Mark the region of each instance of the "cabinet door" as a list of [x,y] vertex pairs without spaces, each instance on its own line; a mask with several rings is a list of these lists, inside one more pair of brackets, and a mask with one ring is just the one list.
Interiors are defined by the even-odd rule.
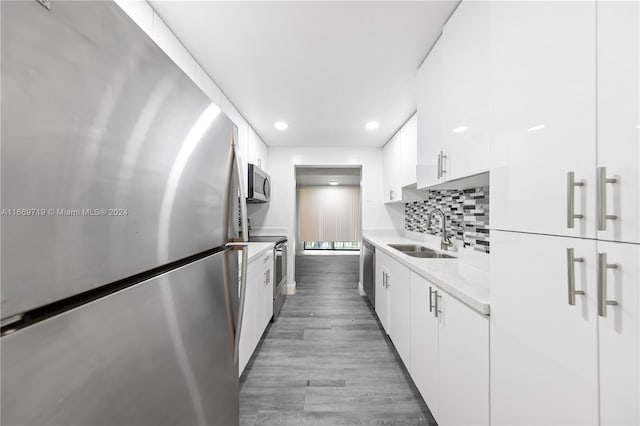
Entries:
[[257,294],[259,287],[258,279],[257,262],[254,260],[247,265],[247,275],[245,295],[245,302],[242,320],[242,326],[239,345],[239,374],[241,375],[253,353],[257,343],[257,322],[258,300]]
[[462,1],[444,28],[442,38],[444,42],[443,57],[444,94],[442,108],[443,125],[442,136],[446,158],[444,162],[445,179],[450,180],[489,170],[490,140],[489,136],[490,126],[490,6],[492,2],[486,1]]
[[442,136],[443,75],[442,52],[444,41],[441,37],[434,46],[418,71],[417,116],[417,158],[416,175],[418,188],[423,188],[437,184],[441,181],[438,175],[439,152],[443,149]]
[[615,241],[640,242],[640,117],[640,3],[636,1],[600,1],[597,6],[598,78],[597,88],[598,112],[597,120],[598,124],[598,166],[606,168],[607,178],[616,178],[617,182],[606,185],[606,214],[619,216],[614,220],[606,220],[606,230],[598,230],[598,238]]
[[412,378],[429,409],[435,418],[438,419],[438,402],[437,398],[438,388],[438,321],[434,313],[430,311],[430,291],[436,291],[437,287],[429,283],[423,278],[412,272],[411,277],[411,336],[410,340],[411,352],[411,366],[409,370]]
[[401,180],[400,186],[403,187],[416,183],[416,167],[417,145],[417,116],[415,113],[404,125],[400,130],[401,150],[401,155],[402,159],[400,164]]
[[[570,236],[595,237],[595,88],[596,84],[595,3],[591,1],[525,2],[491,2],[492,141],[491,146],[491,225],[493,229],[521,231]],[[567,172],[574,172],[576,181],[584,181],[584,186],[572,188],[575,193],[575,214],[583,214],[583,219],[575,219],[575,228],[567,227],[568,205]]]
[[248,145],[247,150],[248,162],[256,165],[263,170],[268,171],[267,158],[268,160],[268,148],[253,129],[249,127],[248,130]]
[[402,199],[401,186],[401,180],[400,171],[402,158],[401,155],[401,146],[400,131],[393,136],[393,137],[383,148],[383,171],[384,193],[383,198],[384,202],[396,201]]
[[607,263],[618,267],[606,270],[606,278],[603,282],[606,289],[606,299],[616,301],[617,305],[606,306],[606,317],[599,316],[600,390],[601,403],[600,407],[601,425],[640,425],[640,417],[638,401],[640,401],[639,380],[640,314],[640,291],[638,287],[640,280],[640,245],[606,242],[599,241],[598,246],[598,253],[605,253]]
[[379,251],[376,252],[375,283],[376,287],[375,294],[375,311],[386,333],[389,334],[390,330],[389,325],[389,293],[386,286],[387,278],[389,271],[384,260],[389,258]]
[[396,349],[408,370],[411,364],[410,353],[410,336],[411,332],[410,327],[411,314],[410,310],[411,304],[411,299],[410,270],[406,267],[393,259],[390,258],[388,267],[390,271],[387,281],[387,288],[390,300],[390,330],[389,335]]
[[[492,235],[491,273],[491,419],[493,425],[592,425],[598,423],[597,331],[596,242],[583,239],[494,231]],[[574,249],[574,257],[583,258],[583,262],[573,262],[575,289],[586,293],[576,296],[575,305],[569,305],[568,248]]]
[[489,321],[487,316],[478,313],[444,292],[440,291],[438,297],[439,322],[438,359],[438,415],[437,420],[439,425],[489,425]]
[[271,251],[263,257],[263,261],[261,279],[261,297],[260,301],[261,307],[261,314],[258,333],[261,336],[268,325],[273,315],[273,255]]

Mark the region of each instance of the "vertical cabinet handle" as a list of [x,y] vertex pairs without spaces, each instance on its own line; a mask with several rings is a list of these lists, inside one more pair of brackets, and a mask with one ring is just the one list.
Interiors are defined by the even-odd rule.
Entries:
[[434,316],[437,318],[440,312],[438,308],[438,297],[438,290],[433,290],[432,287],[429,287],[429,311],[434,313]]
[[433,311],[434,306],[433,301],[433,294],[434,292],[431,286],[429,288],[429,312],[432,313]]
[[584,218],[584,215],[575,213],[575,187],[580,187],[584,186],[584,181],[575,181],[575,172],[568,172],[567,175],[567,228],[574,228],[575,223],[575,219],[580,219]]
[[438,154],[437,165],[437,179],[440,179],[442,175],[442,151]]
[[574,257],[574,248],[567,248],[567,265],[568,287],[568,305],[576,305],[576,295],[585,295],[585,292],[581,290],[575,290],[575,263],[584,262],[584,257]]
[[383,271],[383,283],[382,283],[385,288],[387,287],[387,276],[386,272]]
[[441,176],[443,176],[447,173],[446,166],[446,162],[445,160],[447,157],[443,151],[441,151],[440,155],[441,165],[440,170],[441,168]]
[[602,231],[606,230],[606,221],[618,219],[616,215],[607,215],[607,208],[606,185],[607,184],[617,183],[617,179],[613,178],[606,178],[606,167],[599,167],[597,171],[597,191],[596,195],[597,203],[597,229]]
[[607,269],[615,269],[619,266],[616,264],[607,264],[607,253],[599,253],[598,256],[598,315],[602,317],[607,317],[607,305],[618,305],[617,301],[607,299]]

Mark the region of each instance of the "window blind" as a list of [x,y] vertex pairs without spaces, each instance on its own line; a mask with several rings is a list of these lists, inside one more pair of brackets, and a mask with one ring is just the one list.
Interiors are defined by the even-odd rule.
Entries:
[[298,188],[298,198],[300,237],[302,241],[361,241],[361,202],[360,187],[338,187],[308,187]]

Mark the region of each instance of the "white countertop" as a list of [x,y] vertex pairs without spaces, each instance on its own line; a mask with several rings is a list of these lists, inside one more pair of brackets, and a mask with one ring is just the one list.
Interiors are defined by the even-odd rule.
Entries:
[[[406,237],[393,235],[386,233],[365,232],[363,238],[375,245],[376,250],[380,250],[427,280],[437,285],[444,291],[480,313],[490,315],[490,281],[488,271],[483,270],[464,262],[463,259],[453,259],[421,258],[412,257],[388,246],[388,244],[418,244],[439,251],[439,245],[423,241],[418,241]],[[458,258],[459,253],[455,252],[445,252]],[[464,254],[460,254],[464,259]]]
[[244,243],[231,243],[227,245],[248,245],[248,262],[251,262],[260,256],[268,251],[273,249],[275,245],[274,242],[248,242]]

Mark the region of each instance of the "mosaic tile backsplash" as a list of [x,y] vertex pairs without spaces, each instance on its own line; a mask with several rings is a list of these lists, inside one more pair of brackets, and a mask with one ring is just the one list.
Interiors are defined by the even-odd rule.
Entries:
[[410,202],[405,204],[405,230],[435,235],[441,235],[441,215],[434,216],[432,220],[432,226],[428,228],[427,220],[428,212],[435,208],[440,208],[445,214],[447,218],[447,227],[453,240],[463,241],[463,247],[472,247],[477,251],[489,253],[490,244],[489,239],[489,186],[469,189],[459,190],[441,190],[429,191],[428,200]]

